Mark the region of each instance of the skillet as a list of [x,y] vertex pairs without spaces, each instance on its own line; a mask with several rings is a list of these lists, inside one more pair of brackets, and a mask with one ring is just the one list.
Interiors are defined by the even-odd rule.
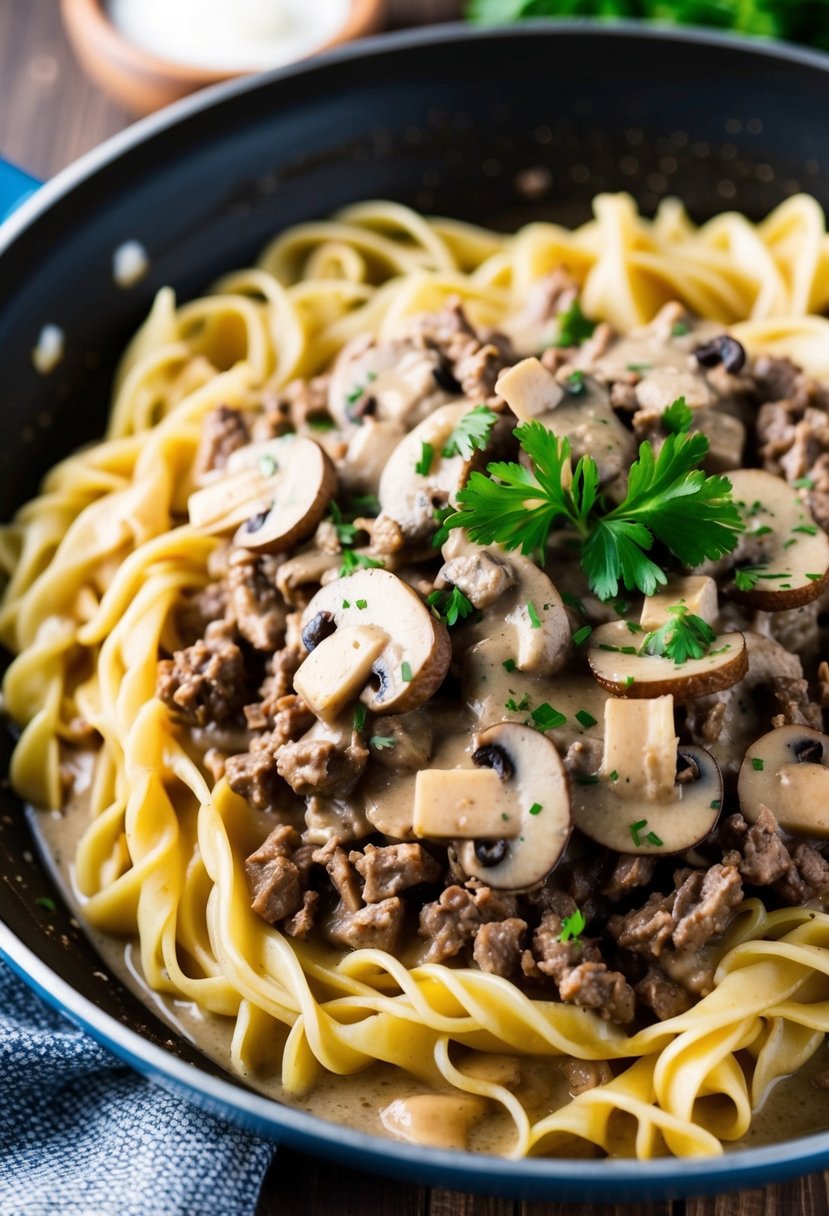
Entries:
[[[0,361],[4,399],[0,419],[0,518],[33,494],[38,478],[59,458],[102,432],[113,367],[160,285],[173,284],[182,300],[200,293],[220,273],[248,263],[274,232],[362,199],[385,196],[416,207],[509,230],[533,218],[551,218],[571,225],[588,217],[591,197],[601,190],[629,190],[647,213],[668,193],[681,197],[697,221],[734,206],[756,219],[796,190],[806,189],[829,209],[829,56],[704,33],[603,25],[527,23],[504,31],[448,26],[366,41],[305,64],[217,87],[142,122],[88,155],[27,200],[0,230]],[[705,1161],[602,1162],[544,1159],[510,1162],[383,1141],[270,1102],[220,1070],[162,1022],[109,973],[61,901],[47,861],[39,855],[23,808],[4,782],[0,792],[0,954],[40,993],[136,1069],[191,1101],[263,1135],[355,1165],[439,1186],[526,1198],[638,1201],[758,1185],[829,1163],[829,1132]],[[127,239],[140,240],[150,254],[150,273],[128,292],[113,285],[113,251]],[[44,323],[65,331],[65,357],[49,377],[35,374],[30,355]],[[0,203],[27,192],[28,180],[0,163]],[[526,191],[526,171],[541,168],[542,191]],[[6,771],[13,739],[1,733],[0,759]]]

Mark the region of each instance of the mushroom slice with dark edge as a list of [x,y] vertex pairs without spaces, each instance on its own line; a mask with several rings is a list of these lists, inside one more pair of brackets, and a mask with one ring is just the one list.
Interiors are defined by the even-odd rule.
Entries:
[[380,479],[378,496],[383,514],[395,520],[410,543],[426,540],[437,530],[436,508],[447,504],[464,485],[479,455],[476,451],[469,460],[457,451],[450,455],[443,455],[452,434],[463,418],[475,408],[472,403],[466,402],[442,406],[411,431],[396,447],[387,461]]
[[818,598],[829,583],[829,539],[824,531],[816,524],[796,489],[774,475],[759,469],[744,469],[729,473],[733,497],[746,524],[746,529],[729,561],[728,569],[733,569],[733,580],[726,592],[733,599],[756,608],[774,612],[795,608]]
[[646,634],[638,627],[632,633],[627,621],[614,621],[596,628],[590,637],[587,658],[594,677],[601,687],[619,697],[641,699],[673,694],[680,700],[686,700],[726,689],[740,681],[748,671],[748,658],[744,636],[737,631],[717,635],[705,656],[678,664],[668,657],[640,652]]
[[762,806],[768,807],[783,830],[815,837],[829,838],[829,736],[813,728],[800,725],[786,725],[775,729],[761,737],[748,748],[739,773],[738,790],[741,811],[749,822],[755,822]]
[[[446,628],[432,614],[414,590],[394,574],[382,569],[368,568],[327,584],[308,603],[302,615],[302,641],[311,653],[294,676],[295,687],[319,716],[329,713],[330,698],[341,701],[343,689],[347,688],[347,697],[356,696],[374,713],[402,713],[419,707],[437,690],[446,675],[451,657],[451,645]],[[366,658],[378,640],[373,633],[373,643],[360,646],[360,679],[366,672],[363,688],[342,665],[343,648],[336,635],[341,628],[352,629],[356,627],[374,628],[385,636],[385,644],[368,664]],[[355,635],[350,635],[345,650],[352,644]]]
[[505,809],[499,812],[503,829],[499,838],[470,838],[475,828],[468,822],[455,838],[467,837],[458,846],[458,862],[467,875],[477,878],[494,888],[508,890],[524,890],[539,884],[557,864],[566,846],[571,830],[570,798],[567,775],[555,745],[544,735],[524,726],[512,723],[499,723],[478,735],[472,758],[477,765],[494,773],[506,797]]
[[475,646],[511,656],[517,670],[552,676],[564,666],[571,651],[571,631],[566,609],[559,593],[550,579],[531,559],[517,552],[509,552],[493,544],[483,549],[469,541],[465,532],[459,529],[451,532],[441,550],[446,564],[438,574],[438,586],[444,582],[444,573],[457,558],[486,554],[508,572],[509,584],[485,613],[481,621],[468,627],[470,637],[479,638]]
[[706,837],[715,825],[722,803],[722,781],[719,766],[707,750],[694,746],[679,746],[674,727],[673,697],[665,695],[646,701],[609,700],[605,709],[605,731],[603,761],[597,773],[578,777],[572,788],[573,821],[576,827],[592,840],[616,852],[637,855],[642,853],[671,854],[687,851]]
[[563,389],[537,359],[529,358],[502,373],[496,384],[496,389],[519,419],[534,418],[557,436],[568,439],[574,464],[581,456],[590,455],[598,465],[600,482],[604,484],[629,467],[635,458],[635,444],[632,436],[618,419],[611,405],[608,391],[596,381],[580,372],[565,375]]
[[328,456],[314,440],[294,435],[285,436],[237,449],[229,458],[224,475],[191,495],[188,501],[189,523],[207,533],[223,535],[236,530],[234,544],[263,553],[286,551],[313,533],[336,491],[336,474]]

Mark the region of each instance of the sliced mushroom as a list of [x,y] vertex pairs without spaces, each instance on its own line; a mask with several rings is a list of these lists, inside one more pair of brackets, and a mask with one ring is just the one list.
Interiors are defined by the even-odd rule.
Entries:
[[466,1094],[438,1094],[430,1093],[395,1099],[380,1111],[380,1119],[386,1131],[399,1139],[422,1145],[446,1149],[466,1150],[469,1146],[469,1139],[472,1127],[483,1118],[489,1106],[484,1099]]
[[401,424],[394,421],[367,417],[362,425],[353,430],[347,449],[338,469],[341,486],[349,495],[378,494],[383,470],[406,432]]
[[565,395],[564,390],[557,382],[555,378],[536,357],[529,357],[502,371],[495,385],[495,390],[508,404],[513,414],[521,421],[538,418],[559,406]]
[[803,725],[786,725],[773,730],[752,743],[745,755],[738,778],[738,791],[741,810],[748,822],[755,822],[762,806],[768,807],[783,830],[829,839],[829,736],[818,730]]
[[388,645],[389,636],[384,630],[372,625],[343,625],[315,645],[296,673],[294,679],[294,687],[317,716],[330,721],[336,719],[349,703],[357,698],[371,675],[374,664]]
[[521,817],[515,805],[515,792],[494,768],[485,767],[474,769],[423,769],[416,774],[412,829],[417,837],[441,840],[466,839],[495,841],[513,838],[519,834]]
[[670,367],[657,367],[643,372],[642,379],[635,385],[635,394],[638,405],[642,408],[662,413],[670,407],[681,396],[689,408],[695,410],[710,405],[712,401],[712,393],[704,377],[689,370]]
[[470,542],[461,529],[452,532],[441,550],[446,563],[438,575],[437,584],[451,582],[457,559],[486,556],[506,574],[512,585],[502,590],[479,624],[469,624],[467,636],[483,648],[504,653],[518,670],[545,675],[553,675],[564,666],[570,653],[571,637],[569,619],[561,597],[549,577],[529,558],[517,552],[509,553],[495,545],[482,548]]
[[[306,607],[302,616],[303,642],[311,653],[323,639],[342,627],[373,626],[387,635],[386,645],[372,662],[366,684],[358,697],[371,711],[379,713],[398,713],[417,708],[435,692],[445,678],[451,655],[451,646],[445,626],[435,619],[415,591],[395,575],[385,570],[369,568],[327,584],[317,593]],[[303,680],[304,662],[294,680]]]
[[430,538],[437,528],[436,509],[446,505],[465,483],[477,458],[468,460],[458,452],[447,457],[443,454],[451,435],[463,417],[475,407],[470,402],[441,406],[406,436],[397,446],[387,462],[380,480],[379,497],[383,514],[397,521],[410,544]]
[[669,575],[666,584],[655,594],[644,598],[639,624],[645,630],[654,630],[665,624],[671,617],[669,609],[683,604],[691,614],[698,616],[710,625],[714,624],[719,614],[717,587],[714,579],[705,575],[691,575],[685,576]]
[[395,421],[407,429],[429,416],[436,408],[457,396],[457,392],[448,392],[440,381],[443,377],[443,367],[439,353],[403,338],[376,344],[372,339],[362,335],[345,345],[337,359],[330,381],[328,403],[329,412],[342,428],[359,423],[365,416]]
[[740,469],[729,474],[733,489],[733,497],[747,526],[736,550],[731,554],[727,569],[736,569],[734,580],[727,588],[729,596],[739,602],[768,611],[779,611],[794,608],[819,598],[829,582],[829,539],[824,531],[816,524],[796,489],[772,474],[758,469]]
[[674,698],[668,695],[645,701],[609,700],[605,710],[605,735],[603,760],[597,773],[577,777],[572,790],[574,825],[592,840],[617,852],[637,855],[643,853],[669,854],[687,851],[705,838],[714,827],[722,804],[722,779],[716,762],[705,749],[688,745],[679,747],[674,725]]
[[494,771],[510,795],[509,819],[504,821],[505,827],[518,820],[518,835],[493,842],[466,840],[458,848],[458,861],[466,873],[497,889],[520,890],[531,888],[543,880],[557,864],[566,846],[571,831],[570,798],[567,775],[555,745],[544,735],[516,723],[502,722],[491,727],[477,736],[473,761]]
[[294,435],[285,436],[237,449],[228,459],[225,475],[190,495],[188,509],[191,525],[209,533],[221,535],[237,530],[233,540],[237,545],[260,552],[277,552],[287,550],[313,533],[336,491],[336,474],[329,458],[313,440]]
[[[574,464],[582,455],[590,455],[598,464],[600,481],[605,484],[627,468],[635,457],[635,444],[632,436],[619,420],[612,408],[607,390],[594,379],[580,374],[574,378],[565,374],[570,368],[560,372],[565,390],[556,393],[557,384],[538,359],[528,359],[500,377],[495,387],[518,418],[534,418],[559,437],[568,439]],[[545,401],[549,402],[546,410],[539,409]]]
[[647,654],[641,651],[644,635],[638,626],[632,633],[627,621],[616,621],[600,626],[592,632],[588,646],[587,659],[594,677],[601,687],[617,696],[634,699],[651,698],[671,694],[682,700],[698,697],[731,687],[744,677],[748,669],[748,659],[744,636],[739,632],[730,632],[716,636],[707,655],[678,664],[664,656]]

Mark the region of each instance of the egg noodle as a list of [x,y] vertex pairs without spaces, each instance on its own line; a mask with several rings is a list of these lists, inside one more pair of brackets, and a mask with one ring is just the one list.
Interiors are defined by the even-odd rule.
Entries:
[[[428,1082],[500,1103],[516,1125],[511,1155],[564,1152],[569,1137],[639,1158],[713,1155],[744,1134],[769,1085],[803,1065],[829,1030],[829,915],[801,908],[768,912],[757,898],[744,901],[724,940],[714,990],[687,1012],[633,1034],[573,1005],[529,998],[508,980],[476,970],[425,964],[410,970],[388,953],[363,949],[341,956],[323,946],[288,939],[252,911],[242,859],[261,841],[247,803],[221,780],[214,787],[184,749],[167,710],[155,696],[158,657],[179,647],[173,611],[184,594],[208,584],[207,559],[219,542],[183,524],[202,420],[214,406],[254,407],[266,391],[315,374],[356,334],[391,335],[402,318],[460,295],[474,320],[491,325],[518,311],[531,283],[563,264],[581,284],[582,308],[624,332],[651,319],[664,302],[678,298],[696,314],[725,323],[748,350],[786,354],[817,378],[829,376],[829,290],[829,242],[821,209],[811,197],[792,197],[758,225],[730,212],[696,228],[677,201],[665,201],[652,221],[639,216],[629,196],[598,196],[592,220],[574,231],[536,222],[509,237],[448,219],[428,219],[390,202],[369,202],[285,232],[266,249],[256,267],[226,275],[205,297],[178,307],[171,289],[163,289],[120,364],[106,439],[59,463],[0,536],[0,559],[9,579],[0,614],[0,639],[16,655],[3,684],[6,710],[21,731],[10,771],[15,791],[36,807],[60,807],[63,745],[88,746],[88,723],[103,741],[95,755],[90,822],[76,854],[77,879],[89,924],[108,933],[138,936],[143,973],[150,988],[235,1020],[231,1067],[244,1077],[280,1073],[287,1094],[307,1093],[324,1069],[343,1076],[384,1060]],[[465,1074],[459,1045],[474,1051],[626,1062],[614,1078],[534,1123],[507,1087]]]

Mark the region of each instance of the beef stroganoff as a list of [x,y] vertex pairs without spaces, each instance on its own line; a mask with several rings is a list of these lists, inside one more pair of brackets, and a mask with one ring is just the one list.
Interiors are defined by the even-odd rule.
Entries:
[[121,361],[106,438],[58,464],[0,537],[6,584],[0,636],[15,656],[4,682],[5,709],[20,731],[10,777],[22,799],[65,814],[79,836],[73,872],[83,916],[95,932],[135,939],[145,985],[229,1027],[228,1067],[313,1109],[313,1090],[357,1093],[360,1076],[398,1077],[376,1106],[387,1134],[455,1147],[493,1147],[480,1129],[498,1124],[505,1154],[712,1155],[745,1136],[772,1085],[807,1066],[812,1087],[829,1021],[829,860],[828,664],[824,661],[829,538],[829,240],[818,204],[798,195],[756,225],[731,212],[696,228],[676,201],[646,221],[626,196],[599,196],[592,220],[574,232],[539,222],[508,236],[377,201],[278,236],[254,268],[229,274],[204,298],[179,306],[165,289]]

